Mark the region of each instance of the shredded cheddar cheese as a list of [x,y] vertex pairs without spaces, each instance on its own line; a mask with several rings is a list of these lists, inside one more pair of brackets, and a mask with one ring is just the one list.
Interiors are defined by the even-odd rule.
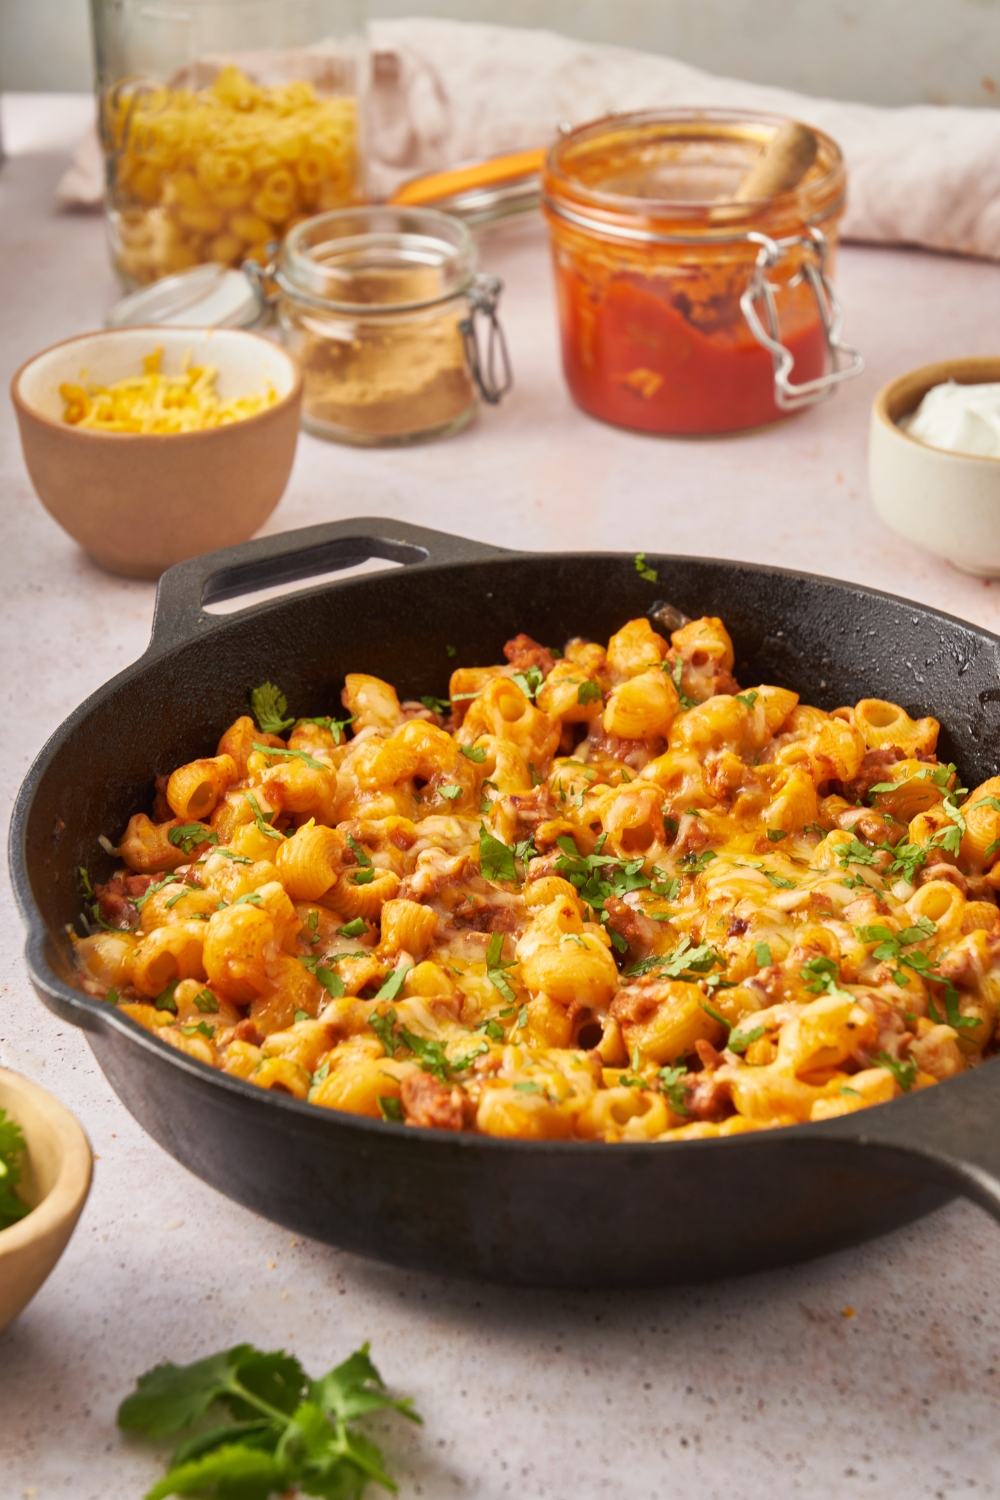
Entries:
[[161,373],[162,349],[158,348],[143,358],[143,374],[120,379],[109,386],[60,385],[60,392],[65,404],[63,419],[67,424],[107,432],[164,434],[195,431],[228,424],[256,415],[277,401],[277,393],[270,386],[265,393],[222,400],[215,389],[218,370],[214,365],[197,366],[189,363],[186,355],[182,374],[172,376]]

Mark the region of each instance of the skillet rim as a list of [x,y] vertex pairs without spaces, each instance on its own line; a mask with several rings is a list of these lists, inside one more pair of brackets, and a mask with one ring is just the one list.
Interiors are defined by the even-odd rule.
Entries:
[[[374,575],[370,573],[339,580],[335,578],[223,615],[200,614],[206,633],[180,640],[159,629],[162,580],[156,596],[150,641],[142,655],[91,693],[52,732],[34,758],[15,797],[9,829],[8,858],[15,901],[28,933],[24,951],[31,986],[70,1024],[87,1033],[113,1030],[186,1073],[195,1085],[221,1087],[222,1094],[285,1111],[284,1127],[310,1133],[308,1122],[317,1127],[324,1116],[332,1116],[331,1126],[367,1137],[373,1127],[394,1136],[420,1139],[448,1150],[510,1150],[540,1154],[603,1154],[611,1144],[617,1151],[645,1155],[663,1147],[697,1149],[726,1147],[750,1151],[772,1141],[841,1141],[847,1144],[871,1143],[910,1151],[925,1163],[931,1153],[917,1141],[880,1140],[876,1120],[885,1120],[890,1109],[906,1135],[903,1108],[913,1117],[927,1110],[940,1086],[903,1094],[888,1102],[829,1120],[769,1128],[722,1137],[675,1141],[567,1141],[493,1137],[470,1132],[447,1132],[332,1110],[251,1084],[182,1053],[99,999],[69,985],[53,972],[44,953],[50,934],[31,887],[26,860],[27,827],[35,792],[55,754],[101,702],[157,661],[205,638],[235,632],[278,610],[291,598],[298,600],[365,586]],[[719,567],[745,575],[781,578],[804,584],[816,584],[913,610],[951,629],[956,627],[994,648],[1000,681],[1000,634],[929,605],[873,587],[803,570],[733,559],[646,552],[648,562]],[[472,542],[478,555],[441,560],[431,555],[374,573],[444,573],[534,561],[634,562],[636,553],[602,551],[525,551]],[[358,517],[335,523],[339,531],[362,537],[392,528],[400,537],[434,538],[453,543],[466,541],[450,534],[385,518]],[[227,559],[241,549],[232,548],[191,560],[199,564],[216,563],[202,581],[225,568]],[[272,547],[299,534],[325,529],[311,526],[259,539]],[[975,1078],[980,1069],[942,1081],[950,1087]],[[191,567],[181,563],[168,573]],[[870,1130],[860,1125],[866,1115]]]

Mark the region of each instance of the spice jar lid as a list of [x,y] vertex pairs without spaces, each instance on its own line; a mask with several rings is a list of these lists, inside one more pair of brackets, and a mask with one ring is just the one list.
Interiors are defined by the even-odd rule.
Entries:
[[212,263],[200,265],[162,279],[123,298],[112,307],[104,319],[107,327],[162,325],[225,328],[248,328],[259,321],[263,311],[261,298],[250,280],[243,272]]

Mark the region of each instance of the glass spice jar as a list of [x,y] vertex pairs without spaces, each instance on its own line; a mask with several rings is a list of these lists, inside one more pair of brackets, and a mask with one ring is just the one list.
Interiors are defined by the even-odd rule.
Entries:
[[[326,213],[296,227],[283,242],[274,265],[251,268],[263,287],[272,275],[278,286],[277,307],[284,343],[299,359],[304,378],[303,425],[314,434],[352,444],[378,446],[405,444],[450,435],[465,426],[475,415],[480,399],[495,405],[511,386],[510,366],[496,311],[502,283],[478,272],[476,248],[465,225],[435,210],[370,207]],[[487,324],[486,354],[480,352],[477,322],[481,317]]]
[[816,160],[798,186],[765,200],[738,201],[735,194],[763,147],[785,121],[778,117],[742,111],[675,109],[607,117],[564,134],[548,154],[541,188],[554,261],[565,377],[576,403],[591,415],[624,427],[664,434],[722,433],[764,425],[816,401],[864,367],[860,354],[840,340],[841,314],[830,280],[847,178],[839,147],[818,130]]
[[208,261],[236,268],[248,257],[265,258],[268,243],[314,213],[365,200],[362,117],[367,89],[366,0],[92,0],[100,126],[106,165],[111,260],[129,290]]

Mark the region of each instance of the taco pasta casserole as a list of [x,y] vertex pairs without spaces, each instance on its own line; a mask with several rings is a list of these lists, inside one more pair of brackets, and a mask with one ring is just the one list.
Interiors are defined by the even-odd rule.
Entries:
[[935,755],[939,724],[876,698],[825,713],[778,686],[738,687],[731,642],[719,618],[682,622],[667,640],[643,617],[627,622],[606,646],[573,638],[561,654],[521,634],[505,646],[506,665],[456,669],[447,700],[400,701],[391,685],[365,673],[346,676],[343,717],[292,718],[278,688],[265,683],[209,755],[159,778],[151,817],[137,811],[114,850],[119,872],[93,888],[84,870],[88,936],[74,939],[80,984],[195,1060],[322,1107],[426,1127],[527,1139],[660,1140],[720,1135],[830,1118],[948,1079],[991,1052],[1000,990],[1000,776],[969,792]]

